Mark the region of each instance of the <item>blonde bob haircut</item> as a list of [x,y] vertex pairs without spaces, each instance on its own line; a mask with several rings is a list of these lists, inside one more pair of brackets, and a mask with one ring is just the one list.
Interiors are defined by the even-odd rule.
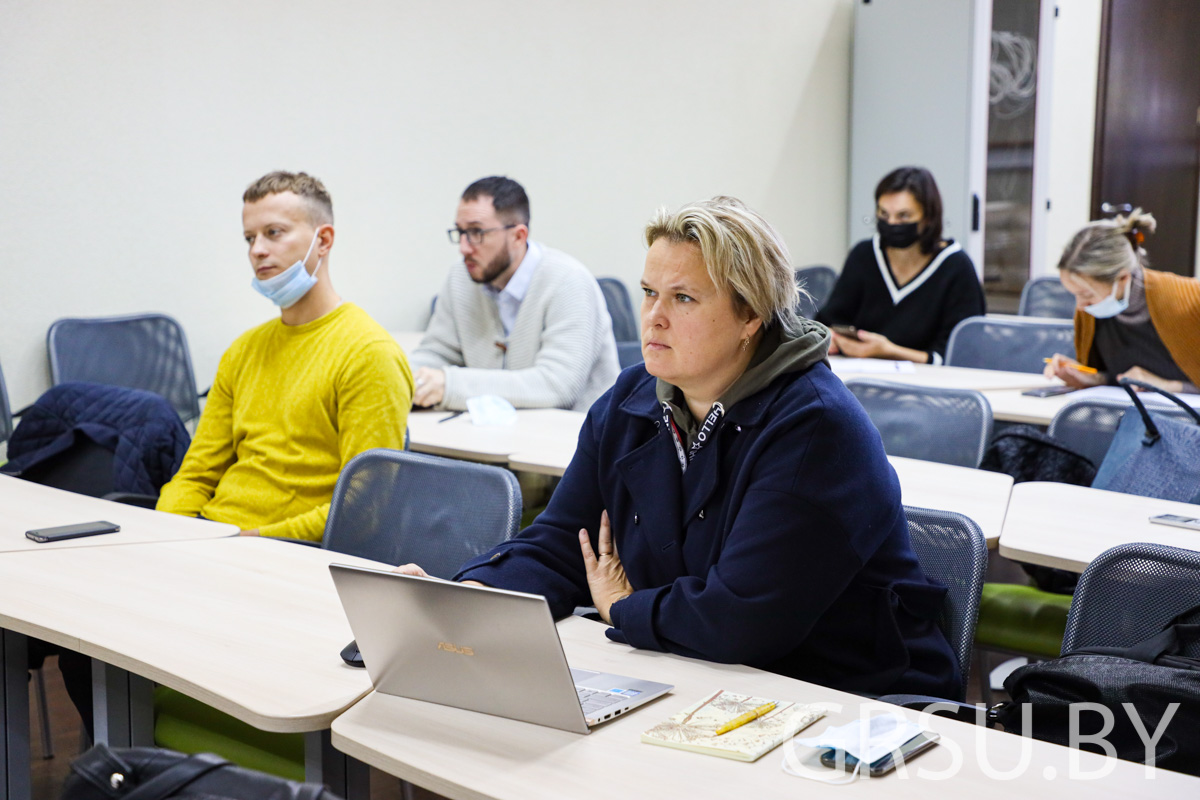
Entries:
[[791,334],[799,330],[799,321],[795,309],[802,292],[797,286],[788,251],[782,238],[764,218],[733,197],[718,196],[711,199],[688,204],[673,213],[661,207],[645,228],[645,241],[648,248],[661,238],[676,243],[691,243],[698,246],[710,278],[719,290],[729,295],[739,310],[748,309],[763,321],[765,329],[778,325]]
[[1157,224],[1154,216],[1137,208],[1127,216],[1117,216],[1113,219],[1093,221],[1078,232],[1067,245],[1058,264],[1058,269],[1098,281],[1102,283],[1113,283],[1125,270],[1132,271],[1138,266],[1146,267],[1150,264],[1147,253],[1141,246],[1145,233],[1154,233]]

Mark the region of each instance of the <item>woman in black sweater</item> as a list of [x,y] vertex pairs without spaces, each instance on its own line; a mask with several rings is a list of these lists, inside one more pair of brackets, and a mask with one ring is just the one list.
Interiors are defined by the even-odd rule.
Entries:
[[941,364],[951,331],[964,318],[985,314],[985,299],[974,265],[958,243],[942,237],[942,199],[932,175],[923,167],[902,167],[886,175],[876,187],[877,234],[857,244],[850,252],[830,298],[817,315],[817,320],[834,329],[834,352],[853,357],[868,357]]

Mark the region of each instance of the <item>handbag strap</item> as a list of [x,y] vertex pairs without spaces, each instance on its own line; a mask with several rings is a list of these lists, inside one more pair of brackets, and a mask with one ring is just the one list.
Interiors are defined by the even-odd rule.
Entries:
[[1140,399],[1137,392],[1133,387],[1141,388],[1145,391],[1151,391],[1166,397],[1186,412],[1196,423],[1200,426],[1200,412],[1172,393],[1150,383],[1124,378],[1119,381],[1120,385],[1124,388],[1139,411],[1147,430],[1147,436],[1143,443],[1148,445],[1152,444],[1160,438],[1160,434],[1149,413]]
[[229,765],[231,763],[211,753],[201,753],[192,756],[174,765],[148,781],[138,786],[123,796],[121,800],[160,800],[171,797],[180,789],[212,771]]

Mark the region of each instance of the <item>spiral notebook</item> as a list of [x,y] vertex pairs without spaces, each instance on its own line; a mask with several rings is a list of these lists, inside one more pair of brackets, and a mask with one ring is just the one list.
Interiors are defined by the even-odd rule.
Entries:
[[[825,706],[817,704],[799,704],[719,690],[641,734],[641,742],[749,762],[754,761],[826,714]],[[742,714],[774,701],[777,706],[765,715],[722,735],[716,735],[717,728]]]

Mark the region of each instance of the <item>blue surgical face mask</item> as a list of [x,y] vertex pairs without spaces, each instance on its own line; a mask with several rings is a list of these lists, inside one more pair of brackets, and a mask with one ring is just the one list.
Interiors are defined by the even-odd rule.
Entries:
[[1110,296],[1096,303],[1087,306],[1083,309],[1097,319],[1105,319],[1114,317],[1126,310],[1129,304],[1130,294],[1130,287],[1127,285],[1124,297],[1119,300],[1115,297],[1120,282],[1119,278],[1114,282]]
[[314,235],[312,242],[304,258],[277,275],[262,280],[252,277],[252,288],[281,308],[286,309],[293,305],[309,292],[318,282],[316,275],[321,265],[320,258],[312,275],[308,273],[305,266],[319,235],[319,229]]

